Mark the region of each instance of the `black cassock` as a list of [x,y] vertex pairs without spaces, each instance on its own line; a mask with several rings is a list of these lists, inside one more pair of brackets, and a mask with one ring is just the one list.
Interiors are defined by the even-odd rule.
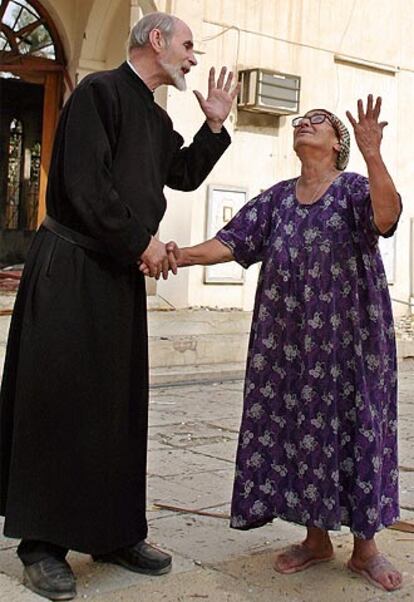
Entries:
[[6,536],[42,540],[87,553],[104,553],[146,538],[145,493],[148,397],[147,327],[145,282],[135,263],[157,229],[165,210],[164,185],[181,190],[197,189],[231,141],[226,131],[214,135],[204,123],[189,147],[182,148],[183,138],[174,131],[167,113],[154,102],[153,94],[125,62],[117,69],[90,75],[81,82],[64,107],[57,131],[49,176],[47,211],[52,218],[75,231],[100,241],[105,247],[105,254],[70,243],[41,226],[29,253],[17,298],[9,337],[0,402],[0,512],[6,516],[5,531]]

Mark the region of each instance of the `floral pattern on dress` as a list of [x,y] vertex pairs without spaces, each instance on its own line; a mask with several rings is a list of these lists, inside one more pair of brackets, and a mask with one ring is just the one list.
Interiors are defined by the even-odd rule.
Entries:
[[335,530],[346,524],[358,538],[372,538],[377,531],[398,519],[397,394],[396,354],[392,313],[386,278],[378,246],[378,232],[374,223],[367,178],[354,173],[342,173],[332,184],[323,196],[311,205],[299,204],[295,194],[296,179],[280,182],[251,201],[217,234],[217,238],[231,249],[236,260],[246,268],[256,262],[262,262],[258,283],[248,352],[243,412],[237,454],[230,526],[241,529],[258,527],[277,517],[303,525]]

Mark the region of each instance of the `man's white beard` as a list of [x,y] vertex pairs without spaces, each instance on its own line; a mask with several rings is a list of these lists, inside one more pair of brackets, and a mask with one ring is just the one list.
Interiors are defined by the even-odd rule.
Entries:
[[173,85],[180,91],[184,91],[187,89],[187,85],[184,74],[179,67],[176,67],[168,63],[161,61],[161,64],[167,73],[169,74],[173,81]]

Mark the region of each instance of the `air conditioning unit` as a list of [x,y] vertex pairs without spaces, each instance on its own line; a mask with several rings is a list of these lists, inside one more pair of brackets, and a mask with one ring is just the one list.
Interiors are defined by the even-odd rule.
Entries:
[[238,108],[247,111],[258,113],[269,113],[277,115],[285,115],[299,113],[300,81],[300,77],[292,75],[254,68],[254,69],[243,70],[239,72],[239,79],[241,87],[238,99]]

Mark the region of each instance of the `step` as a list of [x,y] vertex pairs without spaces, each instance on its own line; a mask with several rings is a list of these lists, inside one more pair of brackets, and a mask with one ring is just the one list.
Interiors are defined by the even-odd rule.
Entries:
[[173,312],[149,311],[149,352],[151,369],[162,369],[166,366],[170,368],[182,368],[188,366],[196,366],[213,365],[235,364],[244,364],[246,358],[251,321],[251,312],[200,309],[190,310],[177,310]]
[[198,365],[190,365],[179,367],[167,367],[151,368],[150,373],[150,388],[156,387],[189,384],[215,383],[240,380],[244,379],[245,373],[245,362],[233,362],[233,363]]

